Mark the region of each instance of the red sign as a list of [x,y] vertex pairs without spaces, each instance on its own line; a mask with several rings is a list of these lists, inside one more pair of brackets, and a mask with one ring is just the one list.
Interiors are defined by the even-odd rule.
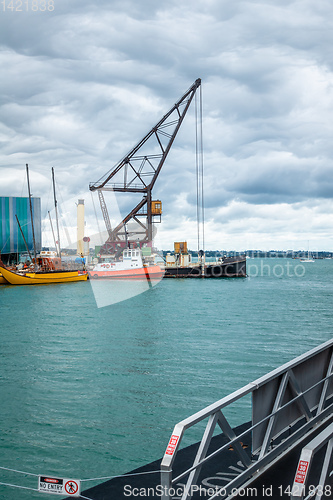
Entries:
[[45,477],[41,479],[43,480],[42,481],[46,482],[44,483],[62,484],[62,480],[57,478],[51,478]]
[[174,452],[178,441],[179,440],[179,436],[175,435],[172,435],[169,442],[168,446],[165,453],[168,455],[173,455]]
[[300,460],[298,466],[298,467],[295,478],[295,483],[299,483],[303,484],[305,481],[306,476],[309,463],[308,461],[304,461]]

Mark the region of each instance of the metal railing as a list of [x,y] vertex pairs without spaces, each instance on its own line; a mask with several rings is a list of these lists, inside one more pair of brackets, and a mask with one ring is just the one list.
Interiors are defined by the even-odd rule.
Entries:
[[310,487],[306,500],[315,497],[315,500],[320,500],[324,497],[332,496],[332,487],[325,488],[325,481],[326,481],[329,464],[332,456],[333,442],[333,423],[327,427],[309,443],[302,449],[299,461],[298,462],[294,480],[291,490],[291,500],[304,500],[306,489],[306,485],[314,456],[327,442],[327,446],[319,480],[315,486]]
[[[217,459],[223,452],[232,446],[239,458],[241,466],[238,474],[223,487],[215,490],[210,496],[205,495],[205,499],[221,498],[232,498],[239,487],[245,488],[307,437],[314,428],[329,422],[333,414],[333,404],[332,400],[333,390],[332,375],[333,363],[333,339],[287,363],[180,422],[175,426],[161,464],[162,500],[170,500],[176,485],[182,480],[184,485],[182,492],[181,500],[189,500],[198,489],[198,483],[202,467]],[[173,471],[180,448],[181,441],[186,431],[208,418],[203,436],[196,452],[191,459],[192,465],[175,477]],[[236,435],[222,410],[250,394],[252,395],[252,421],[247,429]],[[214,432],[218,427],[228,439],[226,443],[213,451],[210,448]],[[247,439],[252,440],[252,453],[248,454],[243,448],[242,443]]]

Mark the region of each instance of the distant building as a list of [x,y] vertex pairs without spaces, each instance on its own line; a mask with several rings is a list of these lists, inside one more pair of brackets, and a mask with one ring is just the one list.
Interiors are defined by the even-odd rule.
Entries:
[[[2,255],[11,254],[15,254],[27,251],[23,238],[19,229],[15,214],[17,216],[30,252],[33,252],[33,241],[29,199],[28,197],[0,197],[0,250]],[[32,205],[34,228],[36,247],[38,253],[41,249],[41,202],[40,198],[32,198]]]

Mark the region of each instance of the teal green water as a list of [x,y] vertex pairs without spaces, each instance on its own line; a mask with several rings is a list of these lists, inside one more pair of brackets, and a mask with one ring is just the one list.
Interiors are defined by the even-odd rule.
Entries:
[[[90,283],[26,287],[0,286],[1,328],[0,379],[0,466],[36,474],[51,474],[62,477],[93,478],[123,473],[162,457],[174,425],[180,420],[287,361],[332,337],[333,260],[324,260],[302,265],[297,261],[280,259],[254,260],[247,261],[250,276],[244,279],[208,280],[165,280],[146,292],[126,301],[105,308],[97,308]],[[0,470],[0,481],[37,489],[37,478]],[[23,500],[42,497],[33,491],[0,486],[0,499]],[[235,425],[250,417],[249,406],[245,405],[230,415],[231,424]]]

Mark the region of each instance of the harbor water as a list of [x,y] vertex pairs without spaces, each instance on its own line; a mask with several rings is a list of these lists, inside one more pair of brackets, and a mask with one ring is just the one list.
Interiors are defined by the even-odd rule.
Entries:
[[[311,264],[289,259],[247,259],[248,277],[231,279],[168,279],[127,300],[105,307],[97,307],[90,282],[33,286],[0,286],[1,325],[0,400],[0,483],[0,499],[23,500],[48,497],[37,492],[37,474],[70,478],[93,479],[121,474],[162,457],[174,426],[177,422],[293,358],[332,338],[333,260],[317,260]],[[250,401],[227,416],[233,427],[250,418]],[[97,480],[81,484],[84,489],[102,481]],[[193,435],[195,441],[201,435]]]

